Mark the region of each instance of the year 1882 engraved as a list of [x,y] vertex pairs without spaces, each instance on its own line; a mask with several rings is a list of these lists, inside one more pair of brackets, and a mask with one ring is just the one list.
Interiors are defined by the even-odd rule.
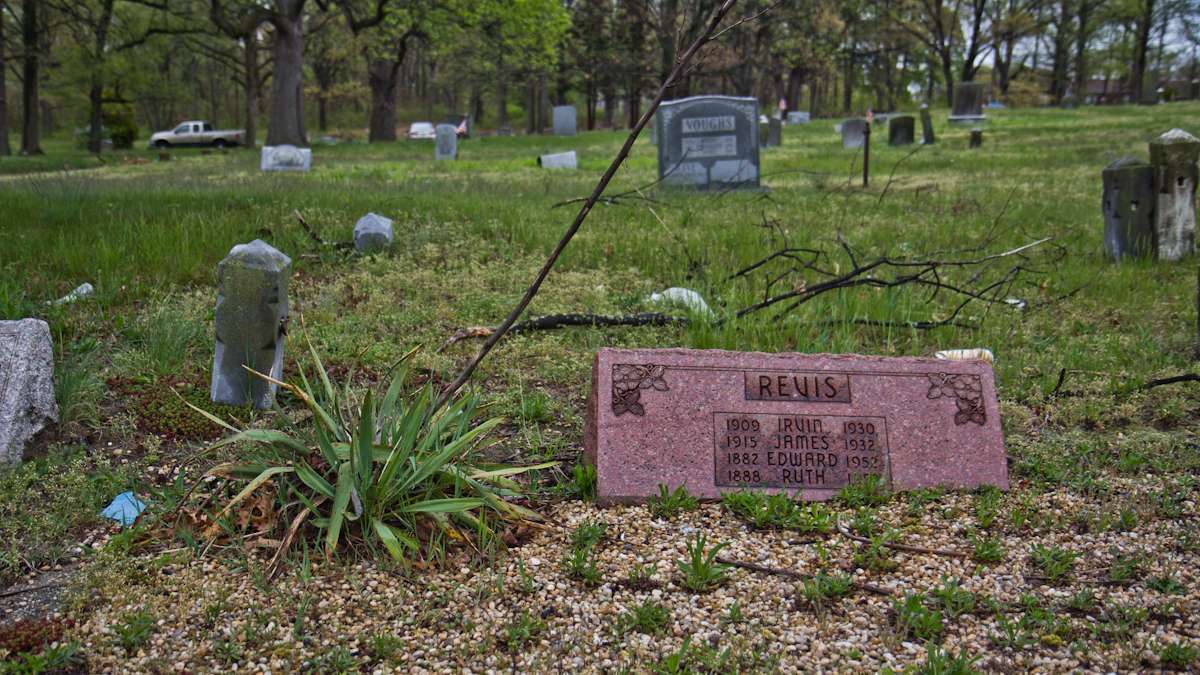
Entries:
[[714,413],[714,457],[715,485],[722,487],[769,487],[793,489],[839,489],[858,476],[873,474],[889,478],[886,423],[883,417],[820,415],[790,415],[759,413]]

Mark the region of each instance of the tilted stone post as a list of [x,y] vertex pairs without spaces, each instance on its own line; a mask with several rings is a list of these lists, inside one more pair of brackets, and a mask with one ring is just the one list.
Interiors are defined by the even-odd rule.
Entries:
[[216,308],[216,345],[210,396],[215,403],[234,405],[252,404],[261,409],[272,407],[277,386],[249,373],[243,365],[277,379],[281,379],[288,310],[288,284],[292,259],[260,239],[250,243],[234,246],[227,257],[218,264],[219,290]]
[[1102,207],[1104,218],[1104,244],[1107,255],[1116,262],[1127,257],[1139,257],[1153,254],[1155,246],[1154,219],[1156,199],[1154,191],[1154,170],[1150,165],[1134,158],[1127,157],[1114,161],[1102,171],[1103,192],[1102,197]]
[[1200,157],[1200,140],[1181,129],[1172,129],[1150,143],[1150,161],[1154,171],[1154,189],[1157,198],[1154,219],[1157,258],[1163,260],[1174,261],[1195,252],[1196,208],[1196,189],[1198,177],[1198,161]]

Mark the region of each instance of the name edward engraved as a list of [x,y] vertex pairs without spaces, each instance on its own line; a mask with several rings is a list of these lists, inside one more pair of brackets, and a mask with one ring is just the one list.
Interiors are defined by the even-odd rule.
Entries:
[[850,378],[845,374],[793,372],[789,373],[778,372],[744,371],[745,400],[774,401],[828,402],[851,403]]

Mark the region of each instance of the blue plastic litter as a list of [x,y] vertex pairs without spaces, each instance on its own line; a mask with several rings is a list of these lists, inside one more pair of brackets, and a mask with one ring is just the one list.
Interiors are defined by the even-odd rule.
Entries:
[[116,496],[108,506],[102,511],[101,515],[119,523],[124,527],[128,527],[133,524],[145,508],[145,504],[135,496],[133,492],[127,491]]

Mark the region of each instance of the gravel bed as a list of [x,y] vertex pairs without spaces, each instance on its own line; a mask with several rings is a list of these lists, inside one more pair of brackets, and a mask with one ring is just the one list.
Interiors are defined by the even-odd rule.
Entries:
[[[1032,494],[1038,513],[1061,515],[1060,526],[995,533],[1005,550],[1003,561],[990,565],[934,553],[890,551],[894,571],[855,570],[850,560],[861,544],[839,534],[816,537],[785,531],[756,531],[714,503],[670,520],[655,518],[642,506],[599,508],[583,502],[563,502],[545,509],[552,525],[490,566],[454,563],[435,571],[385,569],[373,563],[322,563],[298,567],[270,585],[262,578],[263,556],[210,555],[200,560],[182,553],[133,559],[128,582],[109,584],[95,595],[67,638],[77,640],[91,672],[265,672],[362,670],[366,672],[645,672],[689,642],[689,664],[729,671],[870,672],[920,665],[926,658],[926,645],[894,628],[893,601],[908,592],[929,592],[955,577],[981,601],[974,611],[944,620],[943,649],[976,658],[975,667],[983,671],[1110,672],[1158,669],[1161,649],[1170,643],[1200,648],[1200,557],[1194,544],[1197,528],[1195,502],[1186,501],[1181,517],[1144,521],[1131,530],[1078,533],[1067,517],[1096,506],[1065,491]],[[676,564],[697,532],[727,545],[721,556],[803,574],[842,573],[893,592],[894,597],[859,590],[816,606],[799,598],[803,580],[742,569],[731,570],[725,583],[709,593],[694,593],[683,588]],[[902,543],[941,550],[972,551],[972,495],[948,494],[917,508],[898,497],[876,511],[878,522],[899,529]],[[568,576],[564,566],[576,526],[593,521],[607,524],[607,537],[596,546],[601,583],[590,587]],[[1041,582],[1028,554],[1036,545],[1055,546],[1079,553],[1073,572],[1057,583]],[[1003,622],[1017,623],[1032,605],[1065,622],[1057,634],[1029,631],[1029,644],[1002,645]],[[622,630],[624,613],[645,602],[659,603],[670,614],[660,634]],[[1107,581],[1115,555],[1143,555],[1137,575],[1121,584]],[[636,565],[657,565],[652,584],[632,588],[625,580]],[[1083,590],[1094,593],[1095,607],[1067,613],[1068,601]],[[1170,593],[1151,590],[1149,580],[1167,575],[1178,584]],[[140,614],[149,628],[129,639],[129,627]],[[1021,500],[1008,496],[999,522]],[[1122,624],[1112,618],[1117,610],[1135,619]],[[1134,481],[1120,489],[1138,490]]]

